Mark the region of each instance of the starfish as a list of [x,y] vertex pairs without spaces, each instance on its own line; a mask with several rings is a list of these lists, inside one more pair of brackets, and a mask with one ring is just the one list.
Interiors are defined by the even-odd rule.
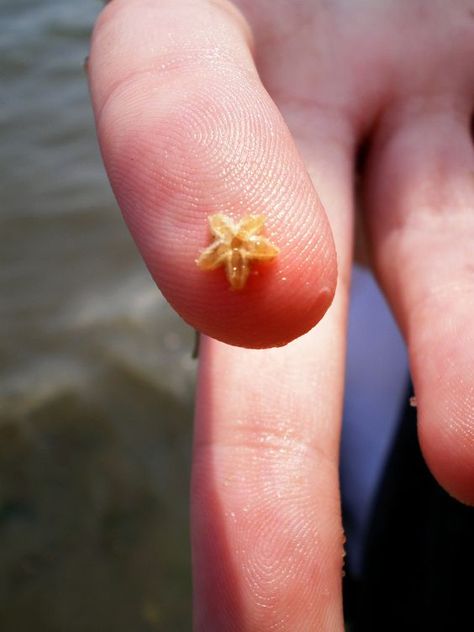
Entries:
[[249,276],[251,261],[270,261],[277,256],[280,250],[261,234],[266,218],[262,215],[248,215],[235,222],[225,215],[219,213],[208,217],[209,224],[214,240],[201,254],[195,263],[203,270],[213,270],[221,266],[225,266],[226,275],[232,289],[239,290],[244,287]]

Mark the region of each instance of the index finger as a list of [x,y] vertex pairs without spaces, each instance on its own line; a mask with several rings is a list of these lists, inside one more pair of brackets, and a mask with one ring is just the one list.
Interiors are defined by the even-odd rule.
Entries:
[[[154,279],[169,302],[188,323],[208,335],[231,344],[252,347],[281,346],[312,328],[321,318],[332,301],[336,283],[336,257],[328,221],[284,121],[260,82],[251,54],[249,32],[241,15],[228,2],[200,0],[163,0],[158,3],[147,0],[115,0],[106,7],[95,27],[89,63],[90,83],[98,134],[105,165],[125,220]],[[222,212],[236,221],[247,215],[266,215],[265,234],[281,252],[271,264],[256,264],[243,290],[231,291],[222,269],[203,271],[194,262],[210,241],[207,217]]]

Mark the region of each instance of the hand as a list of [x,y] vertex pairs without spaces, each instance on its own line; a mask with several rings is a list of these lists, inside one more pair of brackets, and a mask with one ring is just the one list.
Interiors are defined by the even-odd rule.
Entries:
[[[101,15],[95,29],[90,60],[90,80],[100,143],[111,182],[130,229],[154,278],[171,304],[192,326],[222,341],[246,347],[271,347],[304,335],[284,348],[259,351],[232,347],[206,337],[201,348],[191,502],[196,630],[342,630],[341,590],[342,536],[338,487],[338,448],[342,400],[347,299],[352,255],[355,159],[362,142],[368,148],[360,183],[366,230],[373,266],[407,340],[419,414],[419,434],[423,453],[434,475],[451,494],[474,504],[474,210],[474,156],[469,127],[474,99],[474,10],[471,2],[346,0],[241,0],[233,5],[221,0],[113,0]],[[235,214],[265,213],[270,236],[281,250],[279,258],[241,293],[229,291],[223,274],[201,272],[193,262],[208,242],[207,215],[227,209]],[[325,318],[313,329],[331,303],[335,289],[336,267],[332,235],[337,249],[338,282],[336,295]]]

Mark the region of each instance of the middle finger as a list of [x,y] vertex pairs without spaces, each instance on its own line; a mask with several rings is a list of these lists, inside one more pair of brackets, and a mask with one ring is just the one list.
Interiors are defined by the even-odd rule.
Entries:
[[338,455],[343,386],[348,279],[351,259],[352,149],[344,122],[294,109],[284,113],[298,140],[300,126],[312,128],[312,142],[300,145],[319,194],[330,216],[338,250],[340,280],[334,301],[323,320],[309,333],[283,348],[256,351],[234,348],[209,339],[204,340],[201,354],[193,466],[192,512],[196,617],[197,629],[260,630],[343,629],[341,587],[342,543],[338,475]]

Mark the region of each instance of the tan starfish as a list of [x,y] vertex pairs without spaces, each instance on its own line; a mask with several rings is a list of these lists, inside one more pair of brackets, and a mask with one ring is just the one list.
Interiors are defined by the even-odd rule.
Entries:
[[252,261],[270,261],[276,257],[280,250],[261,234],[266,218],[262,215],[255,216],[253,215],[245,216],[237,222],[221,213],[207,217],[214,240],[201,254],[196,263],[203,270],[213,270],[221,266],[225,266],[226,275],[232,289],[242,289],[245,285],[250,272],[250,265]]

